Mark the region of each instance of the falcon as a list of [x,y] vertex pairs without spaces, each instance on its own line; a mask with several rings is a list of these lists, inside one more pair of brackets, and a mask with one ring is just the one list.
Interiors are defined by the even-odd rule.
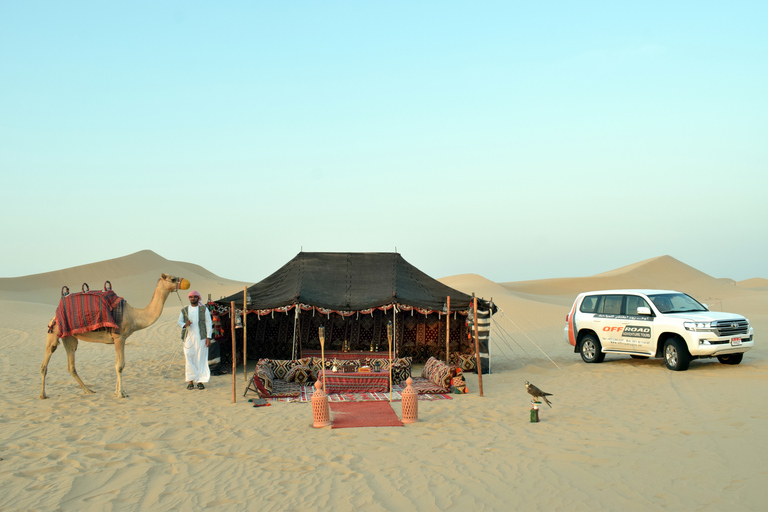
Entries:
[[545,396],[554,396],[550,393],[544,392],[534,385],[527,381],[524,383],[528,393],[537,399],[542,399],[551,409],[551,404]]

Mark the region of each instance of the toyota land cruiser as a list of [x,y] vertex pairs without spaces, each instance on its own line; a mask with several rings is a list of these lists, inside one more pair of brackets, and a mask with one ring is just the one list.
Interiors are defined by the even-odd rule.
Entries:
[[754,332],[747,318],[736,314],[710,311],[703,305],[685,293],[667,290],[641,290],[634,289],[586,292],[578,295],[570,312],[566,317],[565,338],[586,363],[600,363],[607,353],[625,354],[635,358],[663,357],[668,368],[675,371],[687,370],[692,359],[717,357],[721,363],[734,365],[742,362],[743,354],[754,346]]

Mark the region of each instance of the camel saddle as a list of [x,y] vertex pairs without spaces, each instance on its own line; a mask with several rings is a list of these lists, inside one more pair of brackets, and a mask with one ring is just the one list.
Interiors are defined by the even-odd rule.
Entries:
[[[107,280],[103,291],[90,291],[87,284],[83,284],[83,291],[79,293],[69,294],[66,286],[62,288],[62,296],[56,312],[55,322],[59,326],[60,338],[101,329],[112,329],[114,333],[119,333],[125,299],[116,295],[111,288],[111,284]],[[53,331],[51,326],[48,331]],[[67,293],[63,293],[66,287]]]

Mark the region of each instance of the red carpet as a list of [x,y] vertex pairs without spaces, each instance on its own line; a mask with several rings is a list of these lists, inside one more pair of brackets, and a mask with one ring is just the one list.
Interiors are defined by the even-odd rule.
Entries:
[[388,402],[378,401],[372,402],[334,402],[329,404],[332,414],[332,428],[376,427],[395,426],[404,426]]

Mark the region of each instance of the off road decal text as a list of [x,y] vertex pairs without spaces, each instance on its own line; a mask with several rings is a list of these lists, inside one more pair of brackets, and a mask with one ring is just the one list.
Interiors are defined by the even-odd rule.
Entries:
[[651,338],[651,328],[647,326],[604,326],[602,330],[605,332],[611,332],[620,333],[622,337],[641,338]]
[[651,328],[647,326],[626,326],[623,331],[622,335],[623,337],[646,338],[651,338]]

